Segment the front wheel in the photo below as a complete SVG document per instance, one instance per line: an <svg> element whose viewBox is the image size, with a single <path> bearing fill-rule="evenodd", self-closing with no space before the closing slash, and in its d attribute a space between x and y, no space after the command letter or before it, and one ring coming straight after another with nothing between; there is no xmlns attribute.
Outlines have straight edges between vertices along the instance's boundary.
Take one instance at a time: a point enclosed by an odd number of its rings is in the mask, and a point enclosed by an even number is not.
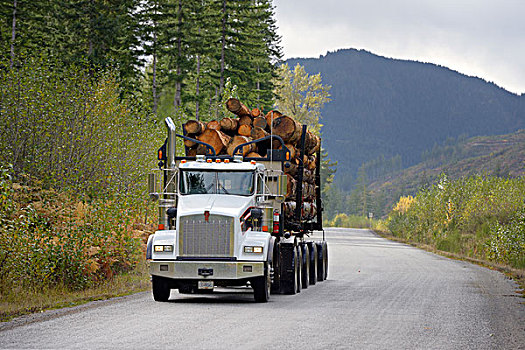
<svg viewBox="0 0 525 350"><path fill-rule="evenodd" d="M153 299L156 301L161 302L165 302L169 300L171 289L168 282L164 278L157 276L152 276L152 283Z"/></svg>
<svg viewBox="0 0 525 350"><path fill-rule="evenodd" d="M270 266L265 267L265 274L252 280L252 285L254 292L254 298L256 302L268 302L270 297L271 281L271 277L269 272Z"/></svg>

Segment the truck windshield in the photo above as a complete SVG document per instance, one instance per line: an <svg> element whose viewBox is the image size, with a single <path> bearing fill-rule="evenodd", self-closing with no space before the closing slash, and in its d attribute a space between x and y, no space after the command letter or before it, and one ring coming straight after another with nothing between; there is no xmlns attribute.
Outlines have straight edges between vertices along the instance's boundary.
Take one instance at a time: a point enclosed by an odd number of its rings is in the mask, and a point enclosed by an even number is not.
<svg viewBox="0 0 525 350"><path fill-rule="evenodd" d="M223 194L247 196L253 194L254 188L254 172L242 171L233 172L213 171L194 171L186 170L181 172L180 185L180 193L184 195L193 194Z"/></svg>

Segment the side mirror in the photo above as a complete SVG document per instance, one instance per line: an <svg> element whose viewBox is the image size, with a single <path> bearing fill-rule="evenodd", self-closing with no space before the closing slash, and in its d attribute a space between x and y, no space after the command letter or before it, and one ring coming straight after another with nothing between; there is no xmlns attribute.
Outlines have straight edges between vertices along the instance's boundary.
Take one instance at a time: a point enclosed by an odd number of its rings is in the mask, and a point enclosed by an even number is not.
<svg viewBox="0 0 525 350"><path fill-rule="evenodd" d="M156 173L152 173L148 174L148 190L150 197L151 200L155 201L159 199L158 186L158 177Z"/></svg>
<svg viewBox="0 0 525 350"><path fill-rule="evenodd" d="M168 217L168 222L171 230L175 228L175 222L177 214L177 208L175 207L171 207L166 210L166 214Z"/></svg>

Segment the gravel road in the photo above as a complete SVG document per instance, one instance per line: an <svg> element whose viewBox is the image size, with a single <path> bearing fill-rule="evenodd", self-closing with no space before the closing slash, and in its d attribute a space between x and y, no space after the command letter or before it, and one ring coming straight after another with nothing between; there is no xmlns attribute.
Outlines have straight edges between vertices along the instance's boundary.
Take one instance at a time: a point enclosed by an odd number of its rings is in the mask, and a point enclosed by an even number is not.
<svg viewBox="0 0 525 350"><path fill-rule="evenodd" d="M329 280L308 288L295 296L273 295L267 304L255 304L250 290L239 290L232 294L222 292L207 296L180 295L174 290L169 303L155 303L149 292L23 317L0 325L0 348L69 349L131 348L182 349L493 349L525 349L525 300L519 296L517 285L500 273L468 263L449 259L379 237L367 230L345 229L327 229L326 234L329 244Z"/></svg>

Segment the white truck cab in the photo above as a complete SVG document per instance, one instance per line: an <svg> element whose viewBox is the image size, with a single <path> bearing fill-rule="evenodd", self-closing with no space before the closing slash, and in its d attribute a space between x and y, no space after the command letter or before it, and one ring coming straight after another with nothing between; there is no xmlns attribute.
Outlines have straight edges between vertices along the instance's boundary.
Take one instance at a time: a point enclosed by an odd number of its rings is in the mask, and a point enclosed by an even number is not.
<svg viewBox="0 0 525 350"><path fill-rule="evenodd" d="M150 193L159 200L159 229L149 237L147 247L147 258L152 279L153 296L156 301L168 301L172 289L178 289L180 293L210 293L217 287L249 286L253 287L255 300L261 302L268 301L271 290L280 291L288 284L297 293L297 283L301 284L299 270L304 265L302 251L315 248L315 258L313 264L319 264L317 244L309 244L299 237L283 231L283 211L286 192L286 176L283 171L283 162L272 160L246 160L239 156L230 157L204 156L176 158L174 149L175 135L171 119L166 121L168 128L168 138L164 147L165 165L160 171L162 176L150 176ZM158 180L162 177L162 190L158 191Z"/></svg>

